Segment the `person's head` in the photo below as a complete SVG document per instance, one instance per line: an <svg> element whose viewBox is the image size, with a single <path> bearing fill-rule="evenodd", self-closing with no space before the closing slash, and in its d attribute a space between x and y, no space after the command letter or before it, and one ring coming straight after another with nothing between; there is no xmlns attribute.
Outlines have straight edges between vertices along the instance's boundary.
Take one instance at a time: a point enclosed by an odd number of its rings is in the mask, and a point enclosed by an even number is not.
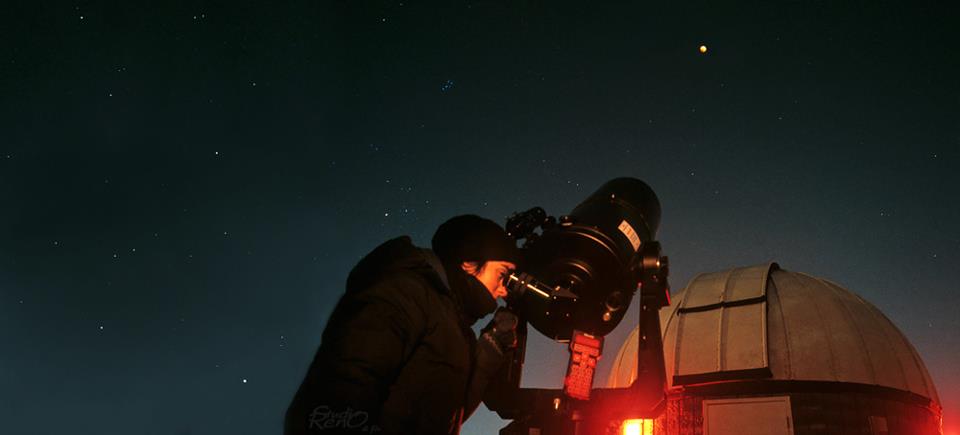
<svg viewBox="0 0 960 435"><path fill-rule="evenodd" d="M508 261L493 260L484 262L468 261L462 262L460 266L463 271L479 280L484 286L494 299L501 298L507 296L507 291L504 285L504 280L516 267L515 263Z"/></svg>
<svg viewBox="0 0 960 435"><path fill-rule="evenodd" d="M506 290L503 285L503 280L516 266L519 256L515 241L495 222L475 215L462 215L450 219L439 227L432 239L432 248L446 268L456 268L475 278L482 284L493 299L506 296Z"/></svg>

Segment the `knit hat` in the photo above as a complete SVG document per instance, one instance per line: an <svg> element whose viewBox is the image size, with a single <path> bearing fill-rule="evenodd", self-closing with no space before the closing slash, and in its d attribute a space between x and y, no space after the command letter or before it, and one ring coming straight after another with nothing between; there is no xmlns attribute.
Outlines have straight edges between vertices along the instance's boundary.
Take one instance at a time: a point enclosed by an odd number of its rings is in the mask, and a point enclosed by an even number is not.
<svg viewBox="0 0 960 435"><path fill-rule="evenodd" d="M519 261L519 252L515 240L506 234L502 227L493 221L474 215L462 215L451 218L439 227L432 238L432 248L442 262L456 264L467 261L483 262L488 261L508 261L514 263Z"/></svg>

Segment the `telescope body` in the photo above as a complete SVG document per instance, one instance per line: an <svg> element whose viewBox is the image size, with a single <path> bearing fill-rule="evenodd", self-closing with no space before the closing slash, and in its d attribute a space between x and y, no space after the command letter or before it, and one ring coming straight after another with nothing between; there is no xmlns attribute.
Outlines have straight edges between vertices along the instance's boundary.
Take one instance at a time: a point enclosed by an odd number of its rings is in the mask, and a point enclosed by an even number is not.
<svg viewBox="0 0 960 435"><path fill-rule="evenodd" d="M544 229L542 234L524 250L522 270L556 293L545 296L542 291L524 292L517 304L521 307L524 317L537 331L555 340L568 341L574 329L598 336L603 336L613 330L622 319L636 291L642 268L640 251L644 243L654 240L660 221L660 203L652 189L642 181L631 178L619 178L607 182L554 225ZM572 297L556 297L566 291L572 292Z"/></svg>
<svg viewBox="0 0 960 435"><path fill-rule="evenodd" d="M508 232L518 239L526 239L518 271L507 279L508 304L521 318L518 333L519 346L500 383L491 387L484 399L488 407L513 423L501 430L501 435L540 433L544 435L605 434L610 423L627 419L656 417L663 410L665 385L664 364L658 310L669 303L667 258L661 255L659 243L655 241L661 214L660 203L652 189L642 181L631 178L619 178L607 182L565 216L555 220L539 208L515 215L507 223ZM602 351L603 338L621 322L632 299L640 291L637 379L627 388L592 388L593 371ZM571 354L563 390L519 388L525 349L527 324L553 340L569 343ZM542 228L542 234L533 233L537 226Z"/></svg>

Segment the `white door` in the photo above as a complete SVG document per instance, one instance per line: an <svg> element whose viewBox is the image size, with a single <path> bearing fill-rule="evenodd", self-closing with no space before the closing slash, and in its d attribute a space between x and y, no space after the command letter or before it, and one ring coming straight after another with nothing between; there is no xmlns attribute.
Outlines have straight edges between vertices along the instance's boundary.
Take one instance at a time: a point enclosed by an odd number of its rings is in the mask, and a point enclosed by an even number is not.
<svg viewBox="0 0 960 435"><path fill-rule="evenodd" d="M765 397L703 400L703 411L704 435L792 435L792 417L789 396L780 397Z"/></svg>

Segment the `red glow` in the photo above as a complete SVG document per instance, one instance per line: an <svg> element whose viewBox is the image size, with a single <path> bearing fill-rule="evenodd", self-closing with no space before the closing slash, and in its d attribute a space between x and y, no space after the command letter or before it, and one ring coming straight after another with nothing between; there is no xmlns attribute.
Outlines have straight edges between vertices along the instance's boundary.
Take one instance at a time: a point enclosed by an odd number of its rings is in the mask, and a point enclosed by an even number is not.
<svg viewBox="0 0 960 435"><path fill-rule="evenodd" d="M653 419L631 419L629 420L625 420L622 425L622 435L653 435Z"/></svg>

